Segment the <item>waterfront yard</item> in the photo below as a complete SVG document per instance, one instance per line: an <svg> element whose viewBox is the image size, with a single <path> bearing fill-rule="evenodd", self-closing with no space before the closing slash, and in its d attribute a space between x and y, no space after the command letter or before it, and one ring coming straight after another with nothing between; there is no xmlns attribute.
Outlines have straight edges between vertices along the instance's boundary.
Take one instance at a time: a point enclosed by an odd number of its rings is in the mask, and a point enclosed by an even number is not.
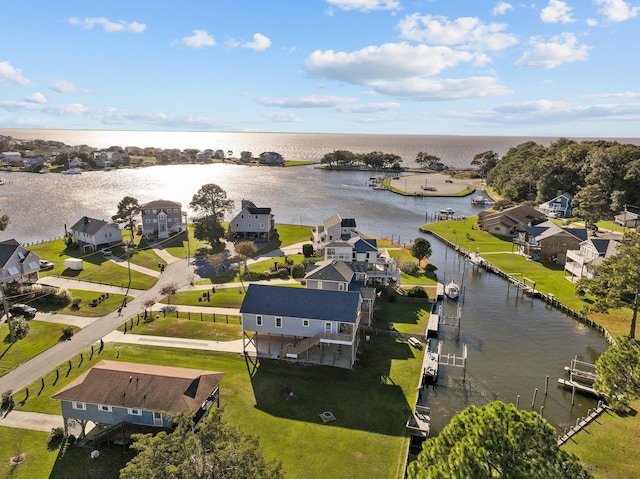
<svg viewBox="0 0 640 479"><path fill-rule="evenodd" d="M18 404L17 409L59 414L61 405L50 396L101 359L107 359L205 369L226 372L221 387L221 401L227 419L248 433L258 436L267 458L282 461L287 477L323 478L333 477L367 478L371 477L402 478L407 442L404 424L416 399L417 383L421 368L422 352L401 341L382 335L362 345L360 358L353 370L325 367L309 367L269 360L255 360L235 354L151 347L123 344L107 344L101 353L96 346L94 355L85 350L83 361L74 357L70 370L66 363L60 366L59 378L55 386L55 370L45 377L45 387L39 395L32 394L23 406ZM338 418L335 422L324 424L318 415L329 410ZM114 478L118 475L105 471L95 477ZM31 391L39 391L42 384L38 381L29 387ZM81 470L64 477L87 477ZM17 403L24 399L24 391L15 395Z"/></svg>

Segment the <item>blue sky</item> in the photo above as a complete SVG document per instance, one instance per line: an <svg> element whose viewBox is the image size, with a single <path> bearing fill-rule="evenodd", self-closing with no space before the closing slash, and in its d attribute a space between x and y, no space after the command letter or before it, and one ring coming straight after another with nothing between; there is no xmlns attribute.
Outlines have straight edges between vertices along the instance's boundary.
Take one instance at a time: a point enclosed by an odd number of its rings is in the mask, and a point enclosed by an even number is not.
<svg viewBox="0 0 640 479"><path fill-rule="evenodd" d="M501 135L597 137L640 137L640 2L623 0L543 0L536 2L461 0L117 0L109 2L94 0L25 0L3 3L3 33L0 42L0 128L30 128L347 133Z"/></svg>

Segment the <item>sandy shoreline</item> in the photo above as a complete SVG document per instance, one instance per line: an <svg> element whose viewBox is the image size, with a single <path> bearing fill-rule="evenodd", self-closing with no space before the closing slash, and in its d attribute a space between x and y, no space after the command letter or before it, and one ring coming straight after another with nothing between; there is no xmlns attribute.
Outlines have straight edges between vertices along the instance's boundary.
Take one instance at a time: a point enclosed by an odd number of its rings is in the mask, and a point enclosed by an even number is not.
<svg viewBox="0 0 640 479"><path fill-rule="evenodd" d="M390 185L391 187L411 195L437 196L448 195L454 195L470 187L475 188L473 181L468 179L457 179L445 174L435 173L420 173L420 174L401 176L397 179L392 179Z"/></svg>

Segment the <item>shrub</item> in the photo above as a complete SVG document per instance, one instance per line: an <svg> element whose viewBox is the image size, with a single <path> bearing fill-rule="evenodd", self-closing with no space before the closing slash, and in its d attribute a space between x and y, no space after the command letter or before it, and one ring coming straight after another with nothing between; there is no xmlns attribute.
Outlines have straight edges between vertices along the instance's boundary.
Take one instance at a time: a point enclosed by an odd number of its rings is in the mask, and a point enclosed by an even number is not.
<svg viewBox="0 0 640 479"><path fill-rule="evenodd" d="M289 278L289 270L286 268L283 267L277 270L279 271L277 272L278 276L282 279L286 279Z"/></svg>
<svg viewBox="0 0 640 479"><path fill-rule="evenodd" d="M23 318L19 318L21 319L14 320L12 325L14 336L16 340L21 339L27 336L30 329L30 324Z"/></svg>
<svg viewBox="0 0 640 479"><path fill-rule="evenodd" d="M414 287L410 289L407 293L408 298L409 297L422 298L428 298L428 294L426 290L423 287L419 286L414 286Z"/></svg>
<svg viewBox="0 0 640 479"><path fill-rule="evenodd" d="M302 252L305 258L308 258L313 256L313 251L314 253L313 246L314 245L306 243L302 247Z"/></svg>
<svg viewBox="0 0 640 479"><path fill-rule="evenodd" d="M434 264L433 263L429 263L424 268L425 273L434 272L437 270L437 266Z"/></svg>
<svg viewBox="0 0 640 479"><path fill-rule="evenodd" d="M304 265L300 264L295 264L291 269L291 274L293 278L303 278L305 274L305 269Z"/></svg>
<svg viewBox="0 0 640 479"><path fill-rule="evenodd" d="M11 409L14 405L14 401L12 393L12 390L7 390L2 393L1 398L1 405L2 409L7 410Z"/></svg>
<svg viewBox="0 0 640 479"><path fill-rule="evenodd" d="M72 326L68 326L62 329L62 338L66 340L71 338L74 334L74 330Z"/></svg>
<svg viewBox="0 0 640 479"><path fill-rule="evenodd" d="M64 429L62 426L58 426L51 429L49 436L50 440L61 440L64 436Z"/></svg>
<svg viewBox="0 0 640 479"><path fill-rule="evenodd" d="M74 298L71 303L71 309L75 311L77 311L80 307L82 300L81 298Z"/></svg>
<svg viewBox="0 0 640 479"><path fill-rule="evenodd" d="M410 261L406 261L402 262L400 266L400 270L404 273L412 276L416 276L418 273L420 268L417 262L408 260Z"/></svg>

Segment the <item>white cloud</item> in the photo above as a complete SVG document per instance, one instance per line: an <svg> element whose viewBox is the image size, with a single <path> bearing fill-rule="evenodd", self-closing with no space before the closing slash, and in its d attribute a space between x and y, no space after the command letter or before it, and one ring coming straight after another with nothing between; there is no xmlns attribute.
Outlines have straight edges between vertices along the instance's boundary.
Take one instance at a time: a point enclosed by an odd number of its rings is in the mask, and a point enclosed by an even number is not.
<svg viewBox="0 0 640 479"><path fill-rule="evenodd" d="M142 33L146 28L146 24L135 22L136 21L130 22L123 21L113 22L104 17L94 17L82 19L75 17L69 18L69 24L76 25L83 27L85 29L93 29L94 26L101 25L105 32L121 32Z"/></svg>
<svg viewBox="0 0 640 479"><path fill-rule="evenodd" d="M269 106L275 106L285 108L335 108L343 106L350 103L356 102L358 98L350 97L323 95L307 95L309 96L304 96L280 98L262 97L257 99L259 103Z"/></svg>
<svg viewBox="0 0 640 479"><path fill-rule="evenodd" d="M359 10L364 12L368 12L374 10L397 10L401 8L400 2L396 0L326 0L329 4L333 5L342 10ZM332 11L328 13L332 16Z"/></svg>
<svg viewBox="0 0 640 479"><path fill-rule="evenodd" d="M72 93L78 91L78 87L72 83L64 80L53 80L50 85L50 88L55 91L62 93Z"/></svg>
<svg viewBox="0 0 640 479"><path fill-rule="evenodd" d="M496 3L496 4L491 13L495 16L502 15L506 14L507 11L513 10L513 6L511 4L504 2L500 1Z"/></svg>
<svg viewBox="0 0 640 479"><path fill-rule="evenodd" d="M480 57L468 52L458 51L445 46L432 47L424 45L413 46L403 43L384 44L380 46L372 46L353 52L315 51L305 60L305 66L310 75L321 78L329 78L355 84L369 84L376 80L395 80L417 76L432 76L461 63L478 61Z"/></svg>
<svg viewBox="0 0 640 479"><path fill-rule="evenodd" d="M261 51L266 49L271 46L271 40L264 35L260 33L253 34L253 42L247 42L242 45L245 48L252 49L257 51Z"/></svg>
<svg viewBox="0 0 640 479"><path fill-rule="evenodd" d="M509 89L499 83L493 77L472 77L460 79L435 79L413 78L392 82L377 82L372 85L376 92L398 98L425 101L458 100L458 99L500 96L512 93Z"/></svg>
<svg viewBox="0 0 640 479"><path fill-rule="evenodd" d="M337 110L342 112L357 113L373 113L384 112L400 108L400 104L396 102L386 102L382 103L374 103L360 104L348 105L343 107L339 107Z"/></svg>
<svg viewBox="0 0 640 479"><path fill-rule="evenodd" d="M594 0L595 5L602 5L600 11L609 21L616 22L621 22L637 16L640 11L640 7L636 6L632 6L627 2L623 0Z"/></svg>
<svg viewBox="0 0 640 479"><path fill-rule="evenodd" d="M500 114L506 115L513 121L532 123L536 123L583 120L608 118L621 120L634 118L637 122L640 117L640 103L631 103L627 104L609 103L584 105L569 101L536 100L538 101L523 102L503 105L494 110Z"/></svg>
<svg viewBox="0 0 640 479"><path fill-rule="evenodd" d="M484 24L478 17L461 17L451 21L447 17L428 15L412 14L401 20L398 25L402 38L426 43L445 45L458 45L485 50L496 51L506 48L518 42L515 35L504 33L508 25L499 23Z"/></svg>
<svg viewBox="0 0 640 479"><path fill-rule="evenodd" d="M46 97L42 94L39 92L33 93L35 94L30 95L25 98L25 101L31 103L43 104L47 103Z"/></svg>
<svg viewBox="0 0 640 479"><path fill-rule="evenodd" d="M591 18L587 18L586 22L588 26L593 27L597 26L599 23L597 19Z"/></svg>
<svg viewBox="0 0 640 479"><path fill-rule="evenodd" d="M299 117L292 112L278 112L274 113L267 113L262 116L269 119L274 122L279 123L297 123L301 121Z"/></svg>
<svg viewBox="0 0 640 479"><path fill-rule="evenodd" d="M570 23L575 21L571 15L571 9L564 1L558 0L549 0L549 5L542 9L540 17L544 23Z"/></svg>
<svg viewBox="0 0 640 479"><path fill-rule="evenodd" d="M17 84L21 86L29 86L31 83L27 78L23 76L21 70L14 67L10 65L9 61L0 62L0 81L8 81Z"/></svg>
<svg viewBox="0 0 640 479"><path fill-rule="evenodd" d="M516 66L523 67L543 67L547 69L551 69L566 63L571 63L588 59L588 50L592 47L582 44L578 44L576 36L572 33L564 33L559 36L555 37L549 42L545 42L538 38L532 38L530 43L534 46L528 51L516 62Z"/></svg>
<svg viewBox="0 0 640 479"><path fill-rule="evenodd" d="M184 37L179 43L192 48L198 48L214 46L216 43L214 38L205 30L197 29L199 30L193 30L193 35L188 37Z"/></svg>

